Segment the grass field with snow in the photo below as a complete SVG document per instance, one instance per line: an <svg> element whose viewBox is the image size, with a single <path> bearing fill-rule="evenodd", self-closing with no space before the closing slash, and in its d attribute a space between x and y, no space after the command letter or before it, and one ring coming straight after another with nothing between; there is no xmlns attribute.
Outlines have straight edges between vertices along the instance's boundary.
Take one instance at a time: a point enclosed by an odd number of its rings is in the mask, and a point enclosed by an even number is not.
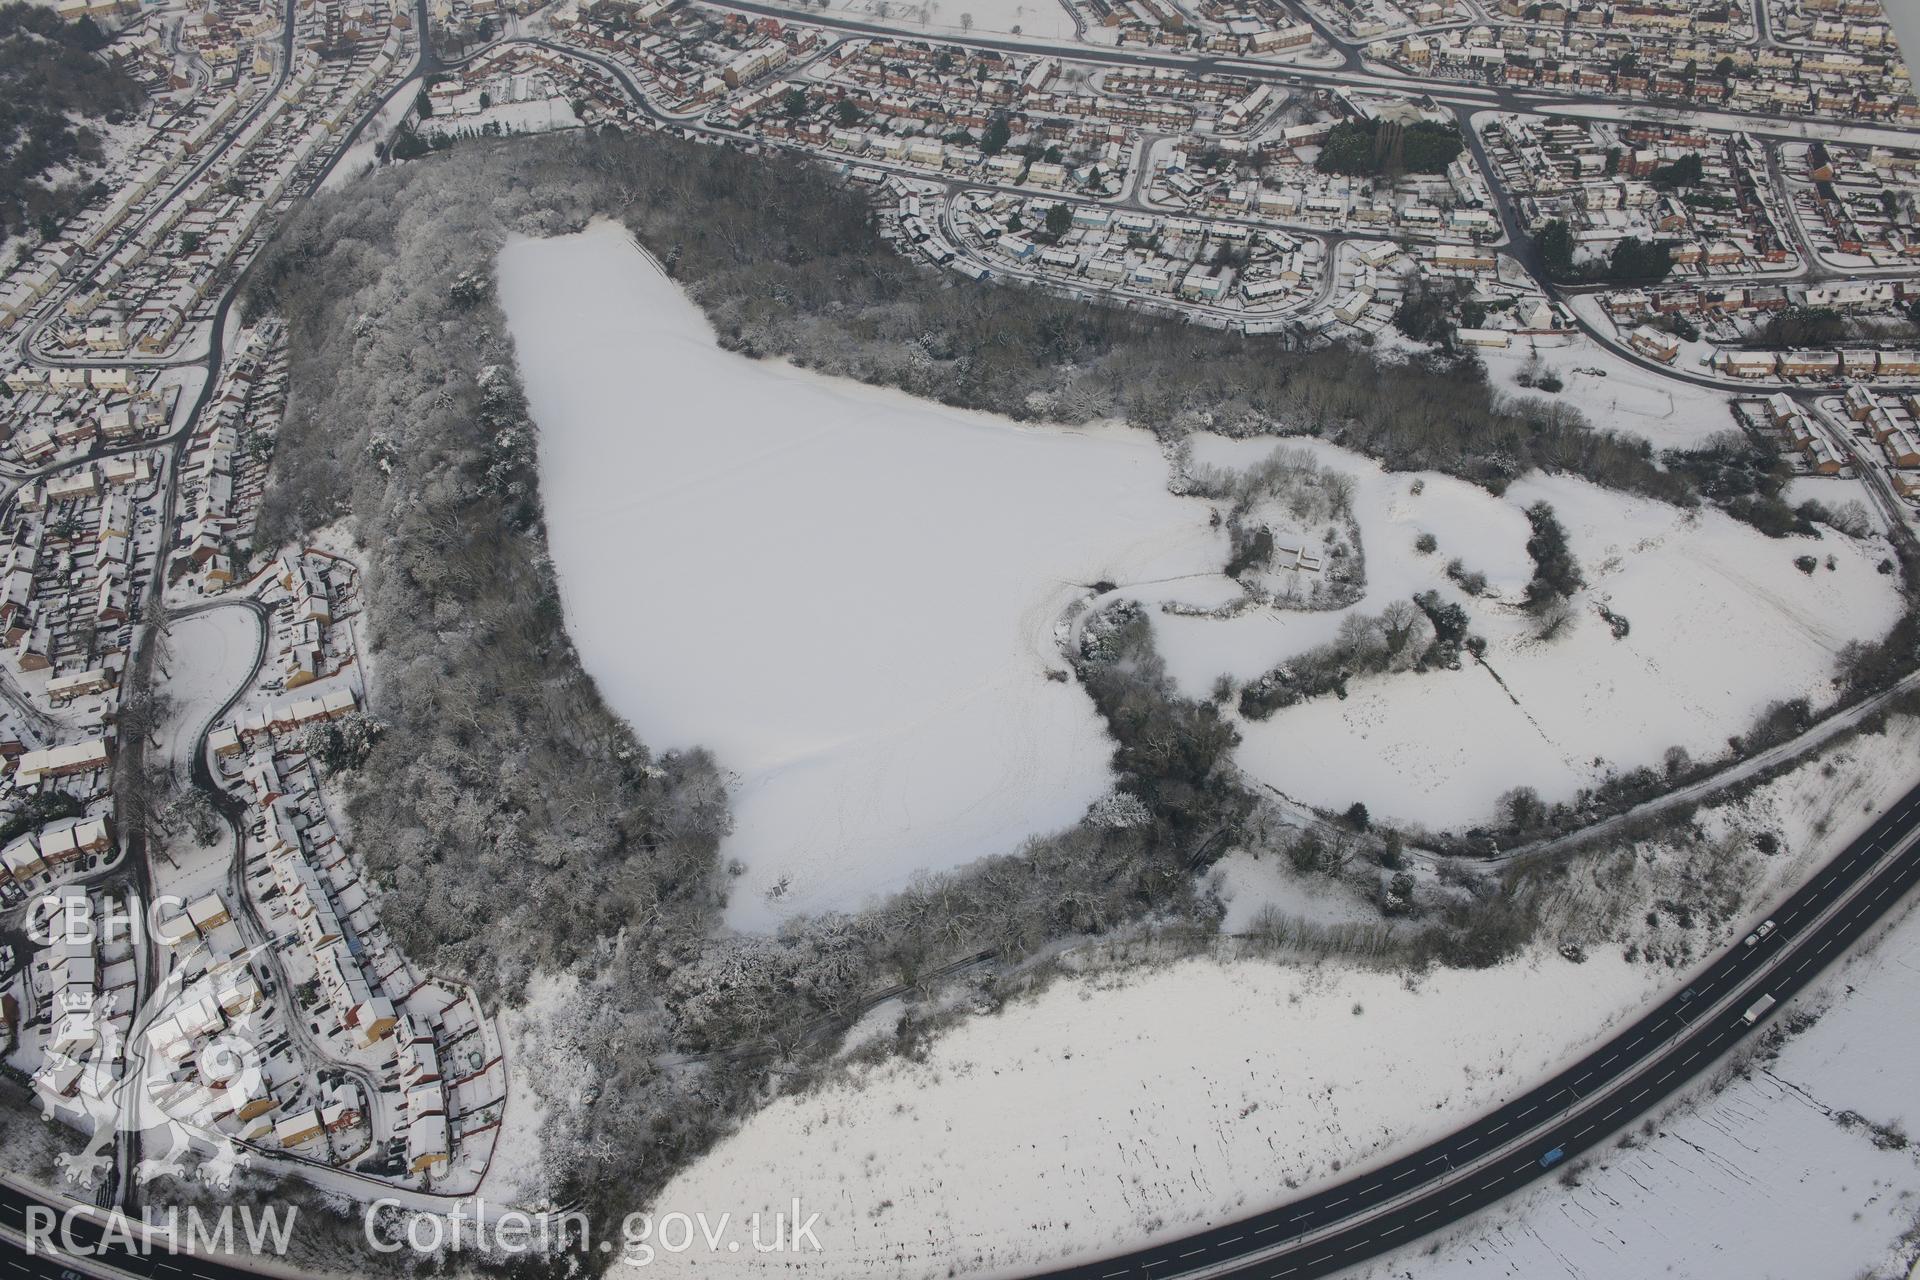
<svg viewBox="0 0 1920 1280"><path fill-rule="evenodd" d="M1026 427L723 352L697 309L610 224L573 236L509 244L500 258L501 289L536 420L551 539L572 635L607 698L657 749L706 744L735 776L736 830L722 853L743 863L729 915L736 927L767 928L795 912L851 907L923 870L957 866L1074 821L1108 785L1107 740L1083 693L1059 674L1054 628L1067 604L1100 579L1148 602L1213 607L1239 593L1221 573L1229 552L1207 501L1170 495L1166 458L1145 432ZM1439 831L1486 821L1503 791L1525 784L1552 803L1677 746L1710 758L1774 699L1828 700L1834 655L1848 640L1878 637L1897 615L1895 581L1874 571L1884 546L1841 538L1771 540L1712 511L1689 513L1561 477L1528 477L1501 498L1446 476L1391 474L1357 455L1311 439L1284 444L1353 479L1367 590L1347 611L1260 606L1226 619L1154 613L1155 633L1173 674L1198 697L1223 673L1245 681L1334 636L1345 617L1430 588L1465 602L1488 645L1485 665L1356 679L1346 699L1326 696L1243 725L1242 768L1290 797L1337 810L1360 800L1376 813ZM1545 643L1517 604L1531 571L1524 507L1540 499L1556 506L1588 582L1562 635ZM1248 467L1272 454L1276 441L1198 438L1194 465ZM1445 576L1451 558L1487 578L1486 595L1469 601ZM1631 634L1615 640L1599 605L1629 618ZM1434 554L1414 553L1420 533L1437 537ZM1811 575L1793 565L1805 553L1822 561Z"/></svg>
<svg viewBox="0 0 1920 1280"><path fill-rule="evenodd" d="M1059 0L831 0L829 8L844 15L894 26L904 33L930 35L971 31L997 35L1017 35L1051 41L1072 41L1077 31L1069 8ZM800 9L808 7L793 0Z"/></svg>
<svg viewBox="0 0 1920 1280"><path fill-rule="evenodd" d="M1670 745L1704 759L1721 753L1770 701L1805 696L1817 707L1831 701L1835 657L1847 641L1878 638L1899 615L1897 579L1876 570L1889 551L1879 538L1769 538L1710 509L1692 512L1606 490L1570 477L1528 476L1500 497L1442 477L1394 475L1340 449L1313 443L1321 461L1352 473L1369 577L1369 593L1351 610L1376 614L1386 601L1431 588L1465 605L1488 646L1484 665L1467 660L1460 669L1355 679L1346 698L1322 697L1244 725L1239 761L1250 774L1301 801L1337 810L1362 801L1375 813L1439 831L1487 820L1502 792L1524 784L1552 803L1627 769L1658 764ZM1342 614L1262 612L1226 620L1162 616L1155 623L1171 668L1196 697L1222 672L1243 681L1337 634ZM1540 500L1554 507L1587 580L1566 629L1547 642L1518 604L1531 571L1524 508ZM1195 459L1244 466L1272 449L1269 441L1200 440ZM1470 599L1446 578L1445 564L1455 556L1488 578L1487 595ZM1629 620L1630 632L1617 640L1599 610L1602 605ZM1420 532L1435 534L1438 550L1423 557L1411 549ZM1810 575L1794 564L1804 554L1819 562Z"/></svg>
<svg viewBox="0 0 1920 1280"><path fill-rule="evenodd" d="M729 914L735 925L766 928L788 912L850 907L924 868L949 868L1075 821L1110 785L1105 731L1079 687L1047 676L1062 669L1052 630L1065 605L1100 578L1128 582L1176 577L1224 564L1225 549L1202 504L1168 494L1160 448L1145 432L1024 427L725 353L697 310L614 226L602 224L577 236L511 243L500 256L501 291L541 438L542 486L570 631L604 695L656 749L706 744L736 776L736 830L722 852L745 862Z"/></svg>
<svg viewBox="0 0 1920 1280"><path fill-rule="evenodd" d="M1633 851L1625 884L1606 858L1578 864L1538 944L1494 970L1411 973L1326 963L1203 959L1060 980L1037 997L971 1018L937 1039L921 1059L850 1067L842 1081L773 1102L661 1194L655 1211L769 1211L795 1197L822 1216L819 1256L694 1254L661 1261L670 1274L862 1277L1017 1276L1045 1262L1118 1251L1149 1238L1170 1238L1284 1202L1300 1189L1399 1155L1517 1091L1599 1038L1659 992L1685 984L1695 964L1751 926L1751 920L1647 926L1640 917L1655 898L1681 892L1698 851L1664 844ZM1920 723L1898 718L1887 735L1864 737L1699 818L1709 840L1774 832L1780 851L1756 861L1748 899L1763 900L1801 879L1908 788ZM1886 1121L1897 1108L1885 1089L1904 1072L1861 1092L1842 1082L1821 1096ZM1644 1261L1642 1268L1589 1265L1578 1277L1650 1274L1659 1241L1586 1256ZM1823 1216L1892 1168L1883 1160L1852 1182L1821 1173ZM1747 1174L1728 1168L1692 1202L1705 1207L1739 1195ZM1706 1250L1688 1276L1853 1274L1852 1269L1714 1271ZM1488 1275L1544 1275L1553 1250L1501 1248L1525 1265ZM1617 1220L1601 1194L1583 1199L1595 1235ZM1790 1174L1760 1170L1752 1181L1792 1199ZM1330 917L1311 882L1294 888L1307 912ZM1586 944L1589 958L1576 966L1554 950L1562 938ZM1601 899L1619 908L1611 941L1599 941ZM1443 1274L1478 1276L1484 1246ZM866 1020L869 1032L885 1034L897 1005ZM1761 1149L1782 1151L1798 1130L1786 1129ZM1872 1215L1871 1231L1886 1233L1892 1209ZM1910 960L1911 946L1890 961L1889 975ZM1669 1213L1667 1230L1684 1232L1684 1217Z"/></svg>
<svg viewBox="0 0 1920 1280"><path fill-rule="evenodd" d="M248 678L258 649L260 624L246 609L236 606L210 609L183 617L170 626L163 661L174 703L160 731L161 758L179 779L188 778L192 763L192 754L209 719Z"/></svg>
<svg viewBox="0 0 1920 1280"><path fill-rule="evenodd" d="M615 226L510 245L499 257L500 292L536 421L547 522L570 632L607 699L657 749L706 744L733 774L736 829L721 852L742 862L729 923L762 930L797 912L850 907L929 868L953 867L1072 821L1109 786L1108 739L1055 648L1064 609L1101 580L1150 605L1218 606L1235 594L1214 501L1172 495L1167 457L1145 432L1022 426L723 352L699 312ZM747 1213L800 1201L823 1216L823 1256L700 1256L700 1275L762 1267L817 1277L999 1275L1220 1221L1403 1150L1499 1099L1604 1033L1747 922L1674 923L1644 908L1688 883L1699 847L1636 850L1625 904L1594 867L1574 877L1538 943L1496 970L1409 972L1221 956L1065 978L1040 994L962 1021L916 1056L856 1066L814 1092L778 1098L668 1188L653 1209ZM1351 478L1367 586L1357 604L1314 612L1260 605L1227 618L1150 614L1171 672L1196 697L1222 672L1244 680L1334 636L1343 618L1431 588L1468 606L1487 665L1376 678L1245 725L1238 762L1253 779L1331 809L1363 799L1375 812L1437 829L1482 821L1507 787L1532 784L1550 801L1678 745L1711 756L1774 698L1825 699L1837 649L1885 630L1899 604L1876 540L1767 538L1712 511L1685 512L1562 477L1527 477L1500 497L1442 476L1393 474L1332 445L1286 441ZM1703 838L1737 850L1756 899L1794 881L1910 783L1917 727L1905 719L1699 818ZM1209 878L1237 927L1264 904L1322 922L1367 921L1368 902L1238 851ZM1563 633L1547 642L1517 605L1532 570L1525 507L1552 503L1587 579ZM1195 465L1251 467L1277 443L1198 438ZM1488 588L1469 599L1445 573L1456 555ZM1746 832L1775 832L1782 852L1760 859ZM887 1035L897 1004L868 1016L862 1034ZM1620 638L1598 614L1603 604L1632 623ZM1561 941L1588 948L1584 965L1561 958Z"/></svg>
<svg viewBox="0 0 1920 1280"><path fill-rule="evenodd" d="M1908 914L1872 952L1856 957L1795 1008L1825 1011L1813 1028L1787 1041L1777 1058L1712 1098L1664 1119L1630 1148L1615 1147L1588 1158L1576 1188L1550 1183L1495 1208L1447 1237L1437 1251L1421 1246L1354 1272L1354 1280L1513 1280L1548 1275L1573 1280L1659 1275L1689 1280L1741 1277L1822 1280L1909 1276L1920 1251L1911 1234L1920 1222L1920 1168L1911 1152L1877 1145L1874 1126L1898 1125L1910 1132L1918 1121L1912 1065L1920 1051L1920 914Z"/></svg>
<svg viewBox="0 0 1920 1280"><path fill-rule="evenodd" d="M1714 435L1737 427L1730 410L1733 393L1674 380L1633 362L1580 334L1540 340L1524 338L1505 351L1485 349L1478 352L1493 385L1520 397L1535 397L1579 408L1595 424L1641 436L1660 449L1698 449ZM1564 388L1550 396L1519 384L1516 376L1529 368L1558 375ZM1675 366L1682 372L1696 372L1697 350L1684 351ZM1607 322L1597 314L1594 318L1604 327Z"/></svg>

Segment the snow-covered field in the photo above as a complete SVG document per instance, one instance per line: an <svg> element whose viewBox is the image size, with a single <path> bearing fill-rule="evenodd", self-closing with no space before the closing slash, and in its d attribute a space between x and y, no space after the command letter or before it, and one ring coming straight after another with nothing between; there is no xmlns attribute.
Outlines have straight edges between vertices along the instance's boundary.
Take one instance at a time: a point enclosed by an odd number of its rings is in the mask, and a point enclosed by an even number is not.
<svg viewBox="0 0 1920 1280"><path fill-rule="evenodd" d="M801 1273L835 1277L1021 1273L1025 1264L1112 1249L1256 1210L1471 1114L1545 1070L1563 1054L1570 1027L1591 1034L1631 1013L1650 988L1649 975L1612 955L1579 967L1542 955L1485 974L1439 973L1409 986L1401 974L1192 959L1163 970L1061 984L1038 999L968 1023L937 1042L923 1063L890 1062L816 1095L778 1100L660 1196L655 1211L754 1211L793 1195L822 1216L822 1255ZM703 1258L699 1270L735 1269L735 1259Z"/></svg>
<svg viewBox="0 0 1920 1280"><path fill-rule="evenodd" d="M1345 612L1378 613L1387 603L1445 583L1445 562L1458 555L1468 568L1488 574L1490 588L1516 598L1533 571L1524 547L1529 528L1521 510L1468 483L1437 474L1391 474L1359 455L1312 439L1288 439L1283 447L1308 452L1320 465L1343 472L1355 480L1353 508L1360 524L1366 562L1367 592L1348 610L1314 612L1254 611L1226 621L1181 615L1155 616L1156 638L1170 671L1190 694L1202 696L1218 674L1251 679L1286 657L1334 639ZM1282 444L1267 438L1236 440L1201 435L1193 443L1194 464L1240 469L1257 463ZM1427 556L1415 554L1414 542L1423 531L1435 534L1439 549ZM1409 491L1417 478L1423 490L1417 497Z"/></svg>
<svg viewBox="0 0 1920 1280"><path fill-rule="evenodd" d="M375 167L377 149L387 142L413 108L418 91L416 82L408 81L395 90L337 161L322 185L323 192L340 189L365 176Z"/></svg>
<svg viewBox="0 0 1920 1280"><path fill-rule="evenodd" d="M1071 14L1062 0L831 0L830 9L850 16L890 24L907 33L931 34L972 31L1002 35L1015 34L1044 40L1073 40L1077 31Z"/></svg>
<svg viewBox="0 0 1920 1280"><path fill-rule="evenodd" d="M1729 411L1731 393L1679 382L1637 365L1579 334L1557 341L1520 338L1509 351L1483 350L1479 352L1493 384L1518 396L1534 396L1579 408L1594 424L1642 436L1659 448L1697 448L1713 435L1737 426ZM1550 397L1519 385L1513 378L1537 358L1540 370L1557 373L1564 383L1562 391ZM1693 371L1697 354L1687 350L1676 363L1684 371Z"/></svg>
<svg viewBox="0 0 1920 1280"><path fill-rule="evenodd" d="M964 1022L935 1041L923 1059L850 1067L843 1081L774 1102L661 1194L655 1213L784 1210L793 1197L822 1216L820 1256L691 1254L657 1260L672 1273L917 1277L1018 1274L1038 1261L1117 1250L1151 1237L1169 1237L1285 1201L1302 1188L1408 1150L1519 1090L1689 974L1653 958L1674 945L1671 922L1642 933L1643 904L1618 903L1623 930L1577 966L1557 955L1554 936L1493 971L1414 974L1273 961L1192 959L1165 967L1062 980L1036 998ZM1736 806L1703 813L1707 831L1773 830L1783 852L1762 860L1757 897L1771 897L1864 828L1873 814L1910 787L1919 723L1901 718L1886 736L1867 738L1764 786ZM1678 891L1695 849L1639 850L1626 892L1655 896ZM1886 1094L1856 1094L1839 1081L1817 1095L1884 1121L1900 1110ZM1867 1180L1826 1178L1822 1214L1872 1195ZM1749 927L1737 918L1688 936L1694 962ZM1581 1212L1596 1233L1632 1217L1594 1194ZM1647 1265L1575 1272L1595 1277L1655 1274L1661 1241L1630 1257ZM1752 1176L1791 1204L1795 1156L1781 1155L1782 1170ZM1583 940L1600 915L1570 895L1560 914ZM1836 1265L1831 1272L1694 1269L1692 1276L1852 1274ZM1537 1250L1507 1275L1559 1274ZM1596 863L1569 883L1619 879ZM1740 1195L1739 1171L1722 1170L1721 1195ZM1890 977L1913 964L1911 947L1886 961ZM1911 1050L1891 1048L1878 1061L1904 1064ZM1428 1275L1424 1264L1403 1262L1392 1274ZM1766 1149L1793 1153L1792 1130ZM1620 940L1631 935L1640 960L1629 963ZM1889 1209L1874 1217L1884 1239Z"/></svg>
<svg viewBox="0 0 1920 1280"><path fill-rule="evenodd" d="M235 603L176 618L163 642L160 661L173 702L156 732L158 752L149 759L170 771L177 785L188 785L195 752L211 719L252 674L260 636L260 624L250 611ZM156 872L161 891L184 902L224 887L235 849L226 824L215 821L211 842L202 844L188 822L153 836L159 862Z"/></svg>
<svg viewBox="0 0 1920 1280"><path fill-rule="evenodd" d="M1443 477L1422 476L1423 493L1411 493L1415 477L1383 473L1373 462L1315 443L1322 460L1350 470L1367 557L1369 594L1352 609L1376 614L1386 601L1432 587L1451 599L1465 599L1444 577L1450 557L1487 575L1492 597L1469 602L1474 631L1488 638L1485 666L1357 679L1347 699L1320 698L1243 726L1242 767L1296 799L1337 810L1362 800L1373 812L1437 829L1484 821L1502 791L1525 784L1555 802L1618 771L1658 763L1669 745L1711 758L1772 700L1806 696L1817 706L1831 699L1835 655L1847 641L1880 637L1899 614L1895 578L1876 572L1887 552L1880 540L1769 538L1712 510L1689 513L1564 477L1528 477L1499 498ZM1255 612L1228 621L1160 616L1155 623L1172 672L1197 696L1222 672L1246 680L1337 633L1341 615ZM1541 499L1553 505L1587 580L1570 624L1551 642L1536 640L1533 620L1514 607L1531 573L1524 508ZM1245 466L1271 450L1271 442L1201 439L1196 460ZM1603 604L1630 621L1629 635L1617 640L1596 606ZM1429 556L1409 554L1419 532L1434 533L1439 548ZM1820 561L1811 575L1793 564L1803 554Z"/></svg>
<svg viewBox="0 0 1920 1280"><path fill-rule="evenodd" d="M1228 554L1205 501L1169 496L1163 454L1143 432L1025 427L733 355L718 349L702 316L613 226L568 238L512 243L501 255L502 291L541 436L543 483L570 628L605 695L656 748L706 744L736 776L737 829L724 853L745 862L730 916L736 926L764 929L790 913L852 906L924 869L957 866L1074 820L1108 783L1102 729L1078 688L1060 681L1052 631L1066 604L1102 578L1151 603L1220 604L1238 592L1220 573ZM1879 637L1899 604L1879 540L1770 539L1709 509L1692 514L1562 477L1528 477L1500 497L1441 475L1388 474L1373 462L1315 440L1285 442L1353 478L1368 590L1349 611L1256 608L1229 619L1153 614L1169 670L1197 697L1223 672L1245 681L1336 635L1346 612L1370 614L1427 588L1466 602L1487 645L1486 666L1355 679L1347 699L1324 697L1243 726L1242 767L1292 798L1338 810L1360 800L1376 813L1438 830L1486 821L1501 793L1524 784L1555 802L1622 770L1658 763L1670 745L1710 758L1774 699L1829 700L1835 654L1847 641ZM1546 643L1516 604L1531 573L1524 507L1540 499L1555 506L1588 582L1563 633ZM1269 456L1276 441L1197 438L1195 465L1247 467ZM1488 578L1487 595L1470 601L1445 577L1451 558ZM1627 617L1631 633L1616 640L1599 605ZM1420 533L1437 537L1434 554L1413 553Z"/></svg>
<svg viewBox="0 0 1920 1280"><path fill-rule="evenodd" d="M501 291L541 438L542 485L570 631L607 699L656 748L706 744L737 777L736 830L722 854L745 860L730 917L739 926L764 928L789 911L851 906L923 869L958 865L1074 821L1109 785L1105 731L1077 685L1047 679L1060 666L1051 632L1063 608L1097 579L1140 582L1222 565L1226 552L1201 503L1169 495L1160 448L1140 431L1035 429L741 358L718 349L702 315L610 224L572 237L511 243L500 256Z"/></svg>
<svg viewBox="0 0 1920 1280"><path fill-rule="evenodd" d="M1920 913L1908 915L1874 951L1855 959L1800 1005L1813 1010L1842 995L1812 1029L1788 1041L1777 1058L1704 1103L1668 1119L1634 1147L1593 1156L1576 1189L1550 1183L1489 1213L1448 1238L1438 1250L1411 1249L1356 1273L1385 1280L1413 1274L1424 1280L1508 1280L1549 1275L1574 1280L1657 1275L1693 1280L1739 1276L1770 1280L1843 1280L1906 1276L1920 1254L1920 1243L1897 1241L1920 1224L1920 1165L1913 1151L1877 1146L1873 1127L1920 1122L1913 1065L1920 1054ZM1844 1112L1856 1113L1864 1122L1842 1125Z"/></svg>
<svg viewBox="0 0 1920 1280"><path fill-rule="evenodd" d="M475 108L458 115L436 116L420 125L420 135L430 138L439 135L481 137L490 129L504 136L579 128L580 122L568 100L560 97L538 97L526 100L498 102L483 108Z"/></svg>
<svg viewBox="0 0 1920 1280"><path fill-rule="evenodd" d="M181 779L187 778L193 749L211 716L248 680L258 651L260 623L245 609L237 605L198 612L173 622L164 643L162 663L173 700L172 710L162 726L161 757Z"/></svg>

